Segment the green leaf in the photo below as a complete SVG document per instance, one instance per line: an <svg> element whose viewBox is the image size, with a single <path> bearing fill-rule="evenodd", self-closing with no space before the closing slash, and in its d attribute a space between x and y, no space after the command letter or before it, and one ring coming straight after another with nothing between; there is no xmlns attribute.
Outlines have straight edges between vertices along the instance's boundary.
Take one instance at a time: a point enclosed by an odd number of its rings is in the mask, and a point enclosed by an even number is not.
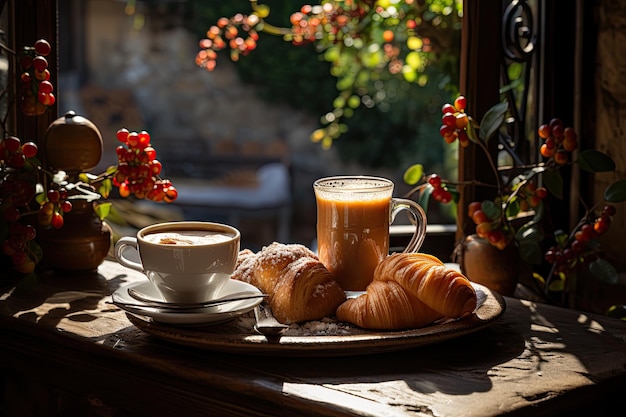
<svg viewBox="0 0 626 417"><path fill-rule="evenodd" d="M418 183L422 179L424 170L423 169L423 165L419 164L414 164L407 169L404 173L403 178L404 182L409 185L414 185Z"/></svg>
<svg viewBox="0 0 626 417"><path fill-rule="evenodd" d="M549 289L550 291L555 292L560 292L564 290L565 286L565 281L560 279L559 280L555 280L551 282L550 281Z"/></svg>
<svg viewBox="0 0 626 417"><path fill-rule="evenodd" d="M535 221L530 221L521 227L516 233L516 239L521 242L522 241L532 241L539 242L544 239L544 235L540 227L539 228Z"/></svg>
<svg viewBox="0 0 626 417"><path fill-rule="evenodd" d="M626 201L626 179L622 179L615 182L608 186L604 194L604 199L608 202L617 203Z"/></svg>
<svg viewBox="0 0 626 417"><path fill-rule="evenodd" d="M479 127L473 119L469 116L468 117L468 126L466 130L469 140L475 143L479 141L479 139L476 135L476 129Z"/></svg>
<svg viewBox="0 0 626 417"><path fill-rule="evenodd" d="M519 242L519 252L521 257L526 263L538 265L541 264L544 258L543 253L538 241L531 239L524 239Z"/></svg>
<svg viewBox="0 0 626 417"><path fill-rule="evenodd" d="M461 196L461 193L455 188L450 187L448 190L451 193L452 197L452 202L455 202L453 203L458 204L459 201Z"/></svg>
<svg viewBox="0 0 626 417"><path fill-rule="evenodd" d="M606 315L609 317L617 318L619 319L626 320L626 305L613 305L607 310Z"/></svg>
<svg viewBox="0 0 626 417"><path fill-rule="evenodd" d="M542 287L545 286L545 280L541 275L536 272L533 272L533 276L534 280L538 281L538 282Z"/></svg>
<svg viewBox="0 0 626 417"><path fill-rule="evenodd" d="M544 184L548 191L553 194L556 198L561 199L563 198L563 190L564 188L563 179L560 172L556 170L548 170L544 172L543 177Z"/></svg>
<svg viewBox="0 0 626 417"><path fill-rule="evenodd" d="M554 236L555 242L559 245L564 245L564 244L568 238L568 234L564 231L560 229L559 229L554 232Z"/></svg>
<svg viewBox="0 0 626 417"><path fill-rule="evenodd" d="M431 195L434 189L433 185L428 184L420 194L417 203L425 210L427 210L430 198Z"/></svg>
<svg viewBox="0 0 626 417"><path fill-rule="evenodd" d="M107 203L103 203L95 205L94 210L95 214L102 220L106 218L109 214L111 210L112 203L108 202Z"/></svg>
<svg viewBox="0 0 626 417"><path fill-rule="evenodd" d="M488 200L481 202L481 207L482 211L486 214L489 219L493 220L498 219L501 217L502 211L501 207L497 205L492 201Z"/></svg>
<svg viewBox="0 0 626 417"><path fill-rule="evenodd" d="M117 171L118 169L117 165L113 165L111 166L110 166L106 169L105 174L110 176L114 175Z"/></svg>
<svg viewBox="0 0 626 417"><path fill-rule="evenodd" d="M576 161L580 168L589 172L605 172L614 171L616 168L615 162L605 153L592 149L590 150L585 150L580 152Z"/></svg>
<svg viewBox="0 0 626 417"><path fill-rule="evenodd" d="M492 107L486 112L481 121L479 135L480 139L487 142L500 127L503 123L506 112L508 109L508 105L505 101Z"/></svg>
<svg viewBox="0 0 626 417"><path fill-rule="evenodd" d="M517 216L520 213L521 209L520 205L519 200L518 198L513 198L506 206L506 210L505 214L507 218L513 218Z"/></svg>
<svg viewBox="0 0 626 417"><path fill-rule="evenodd" d="M589 269L593 274L597 278L601 281L611 284L616 284L619 280L617 271L613 265L609 262L601 258L597 259L589 264Z"/></svg>
<svg viewBox="0 0 626 417"><path fill-rule="evenodd" d="M98 189L98 193L104 198L108 198L113 186L112 184L112 180L110 179L107 179L103 180Z"/></svg>

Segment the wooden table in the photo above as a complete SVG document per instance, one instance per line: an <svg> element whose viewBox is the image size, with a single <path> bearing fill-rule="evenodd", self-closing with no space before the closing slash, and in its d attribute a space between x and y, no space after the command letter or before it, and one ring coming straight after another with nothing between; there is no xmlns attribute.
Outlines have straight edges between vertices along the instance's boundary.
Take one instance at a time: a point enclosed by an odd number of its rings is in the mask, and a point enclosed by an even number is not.
<svg viewBox="0 0 626 417"><path fill-rule="evenodd" d="M52 274L44 276L34 288L10 288L0 291L0 384L4 389L4 399L0 400L0 416L211 416L220 415L263 416L473 416L520 415L545 416L570 415L574 412L599 415L610 406L626 406L626 322L506 297L506 313L485 329L440 343L391 353L327 358L260 357L196 349L158 339L133 326L123 311L107 303L113 290L144 277L113 262L105 261L97 273L72 275Z"/></svg>

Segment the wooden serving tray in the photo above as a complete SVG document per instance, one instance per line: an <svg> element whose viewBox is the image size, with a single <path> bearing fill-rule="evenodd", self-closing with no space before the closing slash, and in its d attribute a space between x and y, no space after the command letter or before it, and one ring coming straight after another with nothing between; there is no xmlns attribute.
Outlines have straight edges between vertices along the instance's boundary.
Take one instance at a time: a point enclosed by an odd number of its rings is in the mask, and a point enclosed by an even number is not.
<svg viewBox="0 0 626 417"><path fill-rule="evenodd" d="M242 354L267 356L353 356L394 351L418 347L440 342L478 331L488 326L504 313L506 306L504 300L500 295L481 285L473 283L478 295L479 305L472 314L463 318L430 325L422 328L399 331L369 331L342 323L332 326L330 331L306 332L296 325L292 326L286 334L275 340L270 340L252 330L253 323L246 323L247 317L238 318L226 323L205 327L186 327L157 323L148 318L127 313L129 320L140 329L158 338L171 342L196 348ZM327 327L329 321L319 324Z"/></svg>

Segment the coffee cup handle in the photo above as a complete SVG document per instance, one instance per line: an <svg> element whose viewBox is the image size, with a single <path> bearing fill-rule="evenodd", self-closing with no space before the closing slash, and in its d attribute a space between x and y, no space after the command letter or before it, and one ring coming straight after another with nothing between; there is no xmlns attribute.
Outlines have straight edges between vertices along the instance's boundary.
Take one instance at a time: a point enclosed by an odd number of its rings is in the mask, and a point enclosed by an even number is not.
<svg viewBox="0 0 626 417"><path fill-rule="evenodd" d="M392 205L390 215L390 224L392 223L399 212L405 210L409 211L412 215L415 221L416 228L412 237L409 243L404 250L403 253L411 253L418 252L424 241L426 233L427 220L425 212L419 204L409 199L396 198L392 198Z"/></svg>
<svg viewBox="0 0 626 417"><path fill-rule="evenodd" d="M124 252L126 248L131 247L138 253L137 244L137 238L129 236L124 236L119 239L115 244L114 253L116 260L122 265L140 272L144 272L142 264L126 257L125 258Z"/></svg>

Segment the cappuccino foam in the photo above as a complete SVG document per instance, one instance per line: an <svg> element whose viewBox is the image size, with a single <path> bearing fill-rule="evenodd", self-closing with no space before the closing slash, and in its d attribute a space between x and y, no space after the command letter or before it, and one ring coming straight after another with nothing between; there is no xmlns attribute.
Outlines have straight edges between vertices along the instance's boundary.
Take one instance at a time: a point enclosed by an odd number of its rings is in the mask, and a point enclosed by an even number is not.
<svg viewBox="0 0 626 417"><path fill-rule="evenodd" d="M143 237L148 242L157 244L191 246L192 245L209 245L227 241L233 238L231 237L233 236L219 232L199 230L182 230L180 231L160 232L148 234Z"/></svg>

